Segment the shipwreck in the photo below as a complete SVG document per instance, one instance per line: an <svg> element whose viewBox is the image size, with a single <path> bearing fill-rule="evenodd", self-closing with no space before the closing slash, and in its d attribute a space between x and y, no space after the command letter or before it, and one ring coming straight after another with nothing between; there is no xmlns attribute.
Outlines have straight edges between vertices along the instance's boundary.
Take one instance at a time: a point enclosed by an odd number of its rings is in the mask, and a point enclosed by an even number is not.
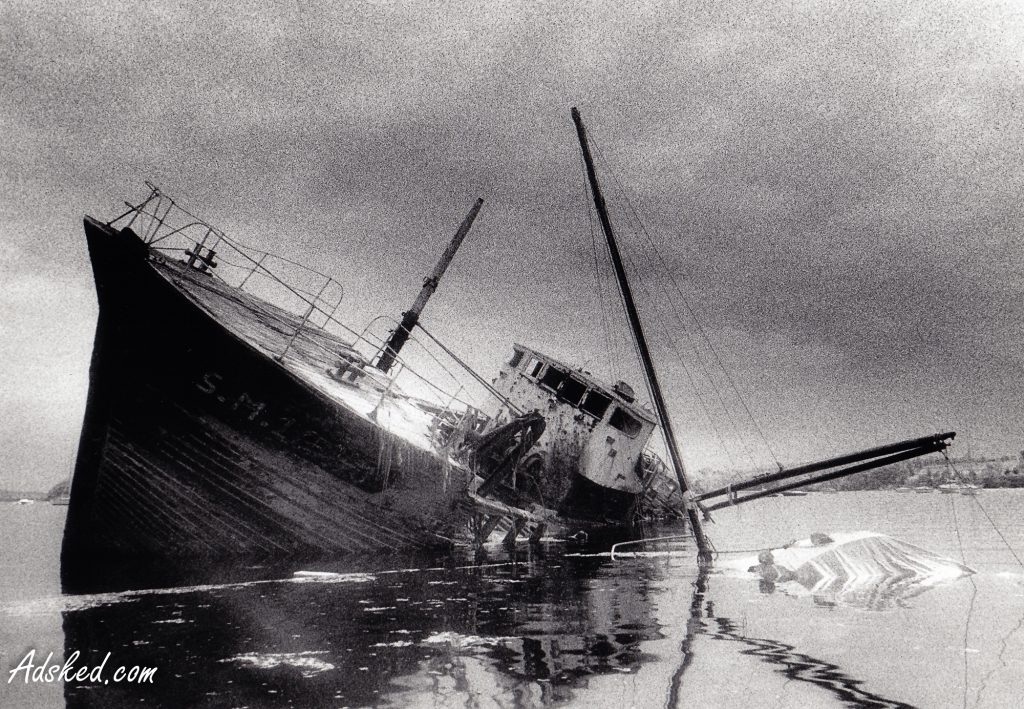
<svg viewBox="0 0 1024 709"><path fill-rule="evenodd" d="M608 383L526 344L516 344L493 380L485 379L424 328L420 316L483 205L474 204L411 307L380 337L369 327L357 332L340 320L344 289L331 277L286 258L243 245L151 185L146 198L109 222L86 217L84 225L99 305L86 411L71 488L62 555L66 564L99 557L184 557L265 554L290 556L423 548L500 539L506 542L609 531L629 533L644 516L660 512L685 516L703 559L713 550L701 527L707 499L720 495L730 504L943 449L953 434L941 434L778 472L699 496L693 494L604 202L581 118L573 114L595 209L599 217L654 410L648 409L627 382ZM412 340L432 348L445 376L425 370L405 353ZM473 402L451 369L471 378L487 394ZM650 450L651 434L661 429L668 462Z"/></svg>

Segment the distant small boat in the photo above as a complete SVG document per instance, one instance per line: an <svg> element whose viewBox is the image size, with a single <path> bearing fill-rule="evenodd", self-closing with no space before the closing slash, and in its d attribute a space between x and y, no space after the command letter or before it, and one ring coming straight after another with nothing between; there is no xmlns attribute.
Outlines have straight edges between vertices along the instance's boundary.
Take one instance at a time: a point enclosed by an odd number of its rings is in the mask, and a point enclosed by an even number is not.
<svg viewBox="0 0 1024 709"><path fill-rule="evenodd" d="M810 494L806 491L802 490L788 490L781 493L782 496L794 496L801 497Z"/></svg>
<svg viewBox="0 0 1024 709"><path fill-rule="evenodd" d="M914 488L913 488L915 493L929 493L934 491L934 488L926 486L919 486Z"/></svg>
<svg viewBox="0 0 1024 709"><path fill-rule="evenodd" d="M22 499L17 500L16 504L21 505L27 505L34 504L35 500L30 499L26 498L22 498Z"/></svg>
<svg viewBox="0 0 1024 709"><path fill-rule="evenodd" d="M967 483L949 483L938 486L941 493L952 494L958 493L966 495L976 495L980 487L979 485Z"/></svg>

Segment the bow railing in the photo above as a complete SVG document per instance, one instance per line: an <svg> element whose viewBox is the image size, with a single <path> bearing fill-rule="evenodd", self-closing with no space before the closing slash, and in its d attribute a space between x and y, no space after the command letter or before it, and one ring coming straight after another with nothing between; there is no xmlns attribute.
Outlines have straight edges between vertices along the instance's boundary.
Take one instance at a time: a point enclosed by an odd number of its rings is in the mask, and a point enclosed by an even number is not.
<svg viewBox="0 0 1024 709"><path fill-rule="evenodd" d="M397 319L380 315L359 331L342 322L339 310L345 295L343 286L333 277L288 257L245 244L187 210L148 180L149 196L138 204L125 203L129 209L107 225L133 229L150 248L168 258L180 260L193 268L295 316L298 322L282 351L275 355L279 361L284 359L299 339L311 342L317 339L308 330L322 330L342 339L357 356L357 366L369 366L380 353L393 329L401 326ZM409 338L410 345L388 375L388 389L406 392L436 408L440 416L457 416L470 409L480 410L490 393L480 385L481 377L445 347L434 344L434 337L420 338L415 331Z"/></svg>

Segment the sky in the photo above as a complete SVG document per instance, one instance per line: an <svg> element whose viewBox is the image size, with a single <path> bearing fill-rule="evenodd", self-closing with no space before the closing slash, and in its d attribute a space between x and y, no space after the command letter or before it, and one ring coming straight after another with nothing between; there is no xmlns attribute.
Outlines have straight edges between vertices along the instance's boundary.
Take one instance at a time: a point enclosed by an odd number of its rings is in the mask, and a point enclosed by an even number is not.
<svg viewBox="0 0 1024 709"><path fill-rule="evenodd" d="M603 376L640 384L604 255L594 242L570 106L579 106L596 146L607 196L688 466L695 469L792 463L947 429L959 432L955 453L1018 454L1024 447L1024 263L1021 231L1024 187L1024 11L1018 2L679 2L265 3L100 3L9 0L0 7L0 427L0 488L44 489L70 473L81 425L97 307L80 219L87 214L108 220L145 195L147 178L231 235L331 272L345 285L344 319L358 328L376 315L402 313L476 196L485 206L423 317L424 324L489 378L520 341Z"/></svg>

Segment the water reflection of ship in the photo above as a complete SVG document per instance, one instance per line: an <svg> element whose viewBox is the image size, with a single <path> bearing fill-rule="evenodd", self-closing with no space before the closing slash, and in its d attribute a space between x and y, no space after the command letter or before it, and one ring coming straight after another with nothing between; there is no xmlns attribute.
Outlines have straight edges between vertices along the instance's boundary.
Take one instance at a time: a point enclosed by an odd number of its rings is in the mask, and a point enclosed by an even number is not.
<svg viewBox="0 0 1024 709"><path fill-rule="evenodd" d="M290 702L302 706L435 703L447 705L482 696L521 705L586 702L601 695L621 675L631 675L637 702L675 705L696 688L685 680L694 657L707 652L704 643L725 640L746 646L740 653L771 665L788 680L811 683L856 706L905 707L867 690L847 672L780 639L747 636L723 610L726 584L737 581L692 567L689 553L683 569L661 559L637 558L626 568L601 557L497 557L484 564L422 556L324 566L320 575L295 577L288 568L224 568L197 574L190 569L167 570L135 581L136 586L178 585L162 591L108 591L101 578L64 613L65 653L82 652L81 664L96 665L108 651L117 659L159 668L155 685L65 686L68 706L134 706L144 697L147 705L276 706ZM126 575L116 582L123 589L130 579Z"/></svg>
<svg viewBox="0 0 1024 709"><path fill-rule="evenodd" d="M136 580L136 585L177 584L164 591L123 591L107 594L99 579L81 601L82 608L64 613L65 653L82 652L80 664L95 665L108 652L142 666L160 667L160 682L145 687L68 685L65 690L69 706L134 706L141 697L149 703L261 705L269 700L315 706L339 702L356 705L378 702L384 697L422 692L438 682L455 686L480 673L503 695L539 691L548 699L566 698L587 686L590 676L635 671L645 659L641 643L658 637L645 574L624 576L600 558L527 559L513 564L504 556L485 566L414 556L395 565L428 571L376 571L371 567L337 566L338 574L296 580L283 568L224 569L199 575L184 569Z"/></svg>
<svg viewBox="0 0 1024 709"><path fill-rule="evenodd" d="M427 673L440 673L451 678L453 682L475 680L475 686L464 685L467 694L507 696L522 705L543 705L572 700L585 702L596 678L612 675L637 673L643 664L655 658L644 652L643 644L660 636L660 629L654 617L647 577L621 575L603 562L576 560L568 577L579 582L575 587L566 584L566 577L561 574L539 573L524 582L533 586L525 594L525 617L517 618L513 633L482 652L473 652L456 636L446 640L443 655L434 659ZM504 632L499 624L481 623L478 634L487 637ZM507 596L499 590L497 600L507 603ZM538 594L544 601L537 603Z"/></svg>
<svg viewBox="0 0 1024 709"><path fill-rule="evenodd" d="M708 569L702 566L694 583L694 590L686 625L686 632L680 644L680 659L671 680L665 707L681 706L680 702L684 676L693 658L695 641L702 635L712 640L737 642L747 646L740 654L754 657L775 667L775 671L785 675L787 681L807 682L830 693L849 706L877 708L911 709L911 705L887 698L862 688L863 681L850 676L837 665L805 653L799 652L796 646L772 639L748 637L734 620L716 614Z"/></svg>
<svg viewBox="0 0 1024 709"><path fill-rule="evenodd" d="M836 698L850 706L876 708L911 709L912 705L899 701L889 699L862 688L862 681L849 676L837 665L798 651L795 646L768 638L754 638L746 636L733 620L726 618L717 618L709 615L708 632L713 639L739 642L749 647L741 652L773 666L789 680L808 682L833 694Z"/></svg>

